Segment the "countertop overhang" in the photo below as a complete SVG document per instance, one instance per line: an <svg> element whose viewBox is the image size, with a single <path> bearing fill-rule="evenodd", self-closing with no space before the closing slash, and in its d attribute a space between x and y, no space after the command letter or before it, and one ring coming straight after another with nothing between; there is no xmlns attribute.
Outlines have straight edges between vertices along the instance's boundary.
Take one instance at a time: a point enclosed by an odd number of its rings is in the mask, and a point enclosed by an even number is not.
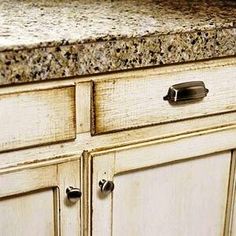
<svg viewBox="0 0 236 236"><path fill-rule="evenodd" d="M75 0L69 1L63 0L49 1L41 0L37 1L29 0L0 1L0 85L30 82L94 74L167 64L178 63L236 55L236 2L232 0L179 0L175 1L167 0L128 0L99 1L91 0Z"/></svg>

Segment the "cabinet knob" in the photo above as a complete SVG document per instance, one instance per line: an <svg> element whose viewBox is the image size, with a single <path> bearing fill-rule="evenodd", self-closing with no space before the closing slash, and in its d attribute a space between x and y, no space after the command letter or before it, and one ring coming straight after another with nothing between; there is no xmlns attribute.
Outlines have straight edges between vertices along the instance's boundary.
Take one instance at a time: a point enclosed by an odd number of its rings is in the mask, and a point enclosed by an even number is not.
<svg viewBox="0 0 236 236"><path fill-rule="evenodd" d="M99 181L99 186L100 188L102 193L108 193L113 191L114 189L114 184L113 182L108 180L103 179Z"/></svg>
<svg viewBox="0 0 236 236"><path fill-rule="evenodd" d="M67 197L70 202L74 203L76 202L81 198L82 194L82 193L80 189L75 187L69 186L66 190Z"/></svg>

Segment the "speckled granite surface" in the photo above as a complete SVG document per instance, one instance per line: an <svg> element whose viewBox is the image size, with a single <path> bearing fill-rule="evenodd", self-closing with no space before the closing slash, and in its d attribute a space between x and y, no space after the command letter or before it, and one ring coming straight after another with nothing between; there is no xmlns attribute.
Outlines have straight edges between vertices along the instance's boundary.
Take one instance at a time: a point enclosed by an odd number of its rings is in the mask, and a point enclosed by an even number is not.
<svg viewBox="0 0 236 236"><path fill-rule="evenodd" d="M66 77L92 74L150 66L191 61L219 57L236 55L236 1L232 0L131 0L102 0L98 1L92 0L36 0L15 0L7 1L1 0L0 8L0 85L25 82L55 79Z"/></svg>

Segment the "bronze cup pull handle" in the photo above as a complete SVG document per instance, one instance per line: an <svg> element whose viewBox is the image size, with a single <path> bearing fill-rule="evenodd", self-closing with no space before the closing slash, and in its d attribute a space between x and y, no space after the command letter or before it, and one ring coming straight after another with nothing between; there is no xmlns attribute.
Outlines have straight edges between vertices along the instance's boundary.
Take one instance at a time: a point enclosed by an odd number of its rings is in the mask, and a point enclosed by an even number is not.
<svg viewBox="0 0 236 236"><path fill-rule="evenodd" d="M207 95L209 91L205 86L204 82L202 81L191 81L193 82L188 82L176 84L171 86L168 91L167 95L164 97L162 98L172 104L176 104L180 102L189 101L195 101L202 99L207 96Z"/></svg>

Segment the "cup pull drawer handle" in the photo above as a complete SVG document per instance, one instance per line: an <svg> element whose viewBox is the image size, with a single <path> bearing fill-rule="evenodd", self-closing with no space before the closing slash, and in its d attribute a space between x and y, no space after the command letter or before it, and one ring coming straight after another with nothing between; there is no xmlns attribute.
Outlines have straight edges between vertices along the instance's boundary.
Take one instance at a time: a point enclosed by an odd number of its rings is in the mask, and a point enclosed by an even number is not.
<svg viewBox="0 0 236 236"><path fill-rule="evenodd" d="M162 99L169 101L169 103L175 104L184 101L193 101L202 99L207 96L207 95L209 91L205 86L204 82L202 81L191 81L193 82L188 82L176 84L171 86L169 89L167 95Z"/></svg>

